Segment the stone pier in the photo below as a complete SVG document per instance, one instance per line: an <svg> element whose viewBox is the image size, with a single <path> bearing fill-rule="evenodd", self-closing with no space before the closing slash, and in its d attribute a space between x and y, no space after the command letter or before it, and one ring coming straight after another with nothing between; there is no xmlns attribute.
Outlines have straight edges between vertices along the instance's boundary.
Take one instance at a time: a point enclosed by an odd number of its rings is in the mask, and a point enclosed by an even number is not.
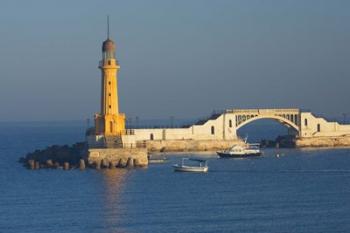
<svg viewBox="0 0 350 233"><path fill-rule="evenodd" d="M127 161L131 159L132 159L134 164L137 166L147 166L148 164L148 160L147 156L148 156L147 148L89 148L88 151L87 160L89 164L94 164L101 163L101 161L105 161L109 163L116 164L116 165L120 163L120 161Z"/></svg>
<svg viewBox="0 0 350 233"><path fill-rule="evenodd" d="M146 148L151 152L179 152L200 151L215 151L229 148L237 144L241 144L245 143L241 140L237 139L235 140L151 140L145 141Z"/></svg>

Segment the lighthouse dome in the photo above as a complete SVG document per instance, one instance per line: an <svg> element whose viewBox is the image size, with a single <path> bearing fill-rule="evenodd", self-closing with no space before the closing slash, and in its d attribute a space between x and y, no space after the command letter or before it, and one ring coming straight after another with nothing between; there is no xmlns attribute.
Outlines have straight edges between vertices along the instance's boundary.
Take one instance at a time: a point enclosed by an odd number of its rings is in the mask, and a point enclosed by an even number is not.
<svg viewBox="0 0 350 233"><path fill-rule="evenodd" d="M108 39L104 41L102 47L102 51L105 52L110 51L114 51L115 49L115 43L110 39Z"/></svg>

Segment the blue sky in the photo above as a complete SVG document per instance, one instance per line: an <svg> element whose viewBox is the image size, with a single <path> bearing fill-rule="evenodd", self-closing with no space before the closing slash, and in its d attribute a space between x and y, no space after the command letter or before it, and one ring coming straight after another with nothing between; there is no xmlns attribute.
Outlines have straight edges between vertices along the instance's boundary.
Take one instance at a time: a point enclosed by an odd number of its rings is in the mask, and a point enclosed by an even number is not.
<svg viewBox="0 0 350 233"><path fill-rule="evenodd" d="M2 0L0 10L0 121L17 120L78 120L90 117L99 110L100 72L96 66L101 57L101 43L106 37L106 15L110 14L111 26L111 36L117 44L117 56L121 66L119 81L120 109L130 117L155 118L192 118L210 114L215 109L235 108L296 107L310 109L317 113L340 117L343 112L350 112L350 45L350 1L267 0L215 1L198 0L100 1L49 1L30 1Z"/></svg>

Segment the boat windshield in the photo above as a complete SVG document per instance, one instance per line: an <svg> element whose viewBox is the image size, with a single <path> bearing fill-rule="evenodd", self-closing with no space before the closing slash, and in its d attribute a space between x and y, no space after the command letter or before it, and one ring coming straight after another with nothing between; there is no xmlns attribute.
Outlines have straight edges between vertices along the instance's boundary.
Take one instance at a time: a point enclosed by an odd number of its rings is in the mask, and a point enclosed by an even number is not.
<svg viewBox="0 0 350 233"><path fill-rule="evenodd" d="M198 162L200 167L204 166L202 165L206 166L207 164L207 160L202 159L198 158L182 158L182 165L183 165L186 163L183 161L188 160L186 161L191 161Z"/></svg>
<svg viewBox="0 0 350 233"><path fill-rule="evenodd" d="M249 144L249 148L252 149L259 149L260 148L260 144L258 143L252 143L254 144Z"/></svg>

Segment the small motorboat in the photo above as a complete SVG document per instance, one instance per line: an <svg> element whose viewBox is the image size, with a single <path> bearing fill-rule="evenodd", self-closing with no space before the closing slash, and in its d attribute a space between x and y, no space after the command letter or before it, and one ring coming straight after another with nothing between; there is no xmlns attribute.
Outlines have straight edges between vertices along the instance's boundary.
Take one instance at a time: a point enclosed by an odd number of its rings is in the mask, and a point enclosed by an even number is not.
<svg viewBox="0 0 350 233"><path fill-rule="evenodd" d="M173 165L174 171L181 172L207 172L208 170L207 161L202 159L192 158L182 158L182 163L180 164L175 164ZM191 161L198 162L199 165L197 166L189 165L188 163L186 166L185 161Z"/></svg>
<svg viewBox="0 0 350 233"><path fill-rule="evenodd" d="M240 158L254 156L259 156L262 154L260 148L260 144L252 144L246 143L243 145L235 145L230 148L226 150L221 151L217 151L217 153L220 157L225 158Z"/></svg>
<svg viewBox="0 0 350 233"><path fill-rule="evenodd" d="M158 157L152 156L148 156L148 163L151 164L156 164L165 163L167 160L168 159L164 156L156 156Z"/></svg>

